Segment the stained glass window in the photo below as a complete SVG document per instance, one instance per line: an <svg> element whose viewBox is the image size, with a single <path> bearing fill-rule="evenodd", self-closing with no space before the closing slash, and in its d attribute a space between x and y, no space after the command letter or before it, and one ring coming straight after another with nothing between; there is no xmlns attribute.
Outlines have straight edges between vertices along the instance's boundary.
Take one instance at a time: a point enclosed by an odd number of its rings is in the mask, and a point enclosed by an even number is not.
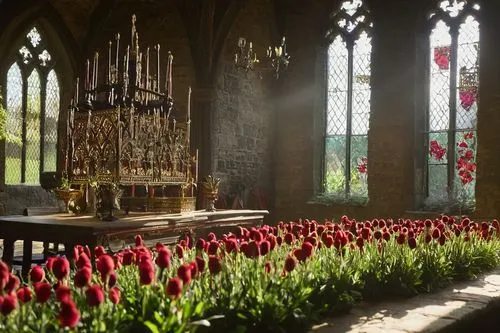
<svg viewBox="0 0 500 333"><path fill-rule="evenodd" d="M18 59L10 67L7 73L6 86L7 131L5 147L5 184L39 184L40 171L55 171L57 158L57 125L59 116L60 100L60 91L57 75L53 67L52 58L44 43L43 37L36 28L32 28L27 34L23 44L17 47Z"/></svg>
<svg viewBox="0 0 500 333"><path fill-rule="evenodd" d="M428 205L454 202L464 208L472 208L474 204L475 190L475 159L477 144L476 122L478 109L479 63L479 24L475 17L479 9L479 5L463 0L447 1L438 2L438 8L430 17L431 28L430 37L429 100L427 122L427 139L429 148L427 154L427 179Z"/></svg>
<svg viewBox="0 0 500 333"><path fill-rule="evenodd" d="M345 198L358 198L367 199L368 195L367 177L368 173L367 165L368 158L367 154L371 88L370 84L371 70L371 35L372 25L369 12L362 0L343 1L338 12L332 16L332 25L327 35L330 41L327 59L327 91L324 162L324 190L327 194L331 194Z"/></svg>

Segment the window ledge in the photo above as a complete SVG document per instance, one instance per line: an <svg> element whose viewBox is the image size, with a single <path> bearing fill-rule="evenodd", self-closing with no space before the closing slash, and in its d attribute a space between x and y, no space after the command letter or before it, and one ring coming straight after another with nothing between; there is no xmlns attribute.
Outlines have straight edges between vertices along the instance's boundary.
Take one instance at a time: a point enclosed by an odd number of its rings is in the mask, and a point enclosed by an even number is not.
<svg viewBox="0 0 500 333"><path fill-rule="evenodd" d="M344 197L335 195L323 194L319 194L312 197L309 201L305 202L310 205L318 205L330 207L331 206L341 205L359 207L366 207L368 203L368 198L364 197L354 197L356 196L348 197Z"/></svg>

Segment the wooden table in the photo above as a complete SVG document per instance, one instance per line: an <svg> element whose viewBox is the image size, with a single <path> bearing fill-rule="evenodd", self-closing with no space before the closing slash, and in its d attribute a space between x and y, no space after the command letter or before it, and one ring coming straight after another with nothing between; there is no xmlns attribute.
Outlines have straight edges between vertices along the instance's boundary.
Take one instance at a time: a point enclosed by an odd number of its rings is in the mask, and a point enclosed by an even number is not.
<svg viewBox="0 0 500 333"><path fill-rule="evenodd" d="M0 239L4 239L3 261L10 265L13 259L14 247L14 241L23 240L23 273L27 273L31 267L32 257L32 242L37 241L64 244L68 257L76 244L87 245L92 249L97 245L120 247L138 234L147 240L164 238L168 236L178 236L183 233L202 234L213 230L238 226L255 226L263 223L264 216L268 214L268 210L221 210L214 212L200 211L178 214L156 214L132 213L111 222L99 221L95 216L77 216L69 214L61 214L37 216L10 216L0 217Z"/></svg>

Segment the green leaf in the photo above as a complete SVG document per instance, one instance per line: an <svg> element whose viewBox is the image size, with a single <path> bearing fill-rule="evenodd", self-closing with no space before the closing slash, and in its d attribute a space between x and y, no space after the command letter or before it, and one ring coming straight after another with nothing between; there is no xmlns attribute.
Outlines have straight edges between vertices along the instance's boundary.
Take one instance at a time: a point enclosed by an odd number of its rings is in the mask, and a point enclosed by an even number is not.
<svg viewBox="0 0 500 333"><path fill-rule="evenodd" d="M144 321L144 326L145 326L149 329L151 333L160 333L160 331L156 325L150 321L146 321L145 323Z"/></svg>

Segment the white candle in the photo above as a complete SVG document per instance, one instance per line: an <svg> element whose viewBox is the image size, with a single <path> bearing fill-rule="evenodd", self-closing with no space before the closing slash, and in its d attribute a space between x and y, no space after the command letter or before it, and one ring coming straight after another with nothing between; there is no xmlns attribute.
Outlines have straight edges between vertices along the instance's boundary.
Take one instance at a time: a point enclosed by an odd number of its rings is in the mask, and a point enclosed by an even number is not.
<svg viewBox="0 0 500 333"><path fill-rule="evenodd" d="M117 33L116 38L116 43L117 41L116 48L116 58L115 62L116 72L116 81L118 81L118 77L119 73L118 69L119 63L119 49L120 39L120 35L121 34Z"/></svg>
<svg viewBox="0 0 500 333"><path fill-rule="evenodd" d="M160 75L160 44L157 44L157 92L160 93L160 84L161 80Z"/></svg>
<svg viewBox="0 0 500 333"><path fill-rule="evenodd" d="M126 60L125 65L126 67L125 72L128 78L129 72L129 66L130 50L130 45L127 46Z"/></svg>
<svg viewBox="0 0 500 333"><path fill-rule="evenodd" d="M190 115L191 101L191 96L192 90L190 85L188 88L188 97L187 114L187 121L191 120L190 119Z"/></svg>
<svg viewBox="0 0 500 333"><path fill-rule="evenodd" d="M89 90L90 80L90 62L88 58L86 61L86 71L85 84L84 88L85 90Z"/></svg>
<svg viewBox="0 0 500 333"><path fill-rule="evenodd" d="M112 82L111 66L112 50L112 41L109 41L108 54L108 84L111 84Z"/></svg>
<svg viewBox="0 0 500 333"><path fill-rule="evenodd" d="M75 98L76 104L78 104L79 98L79 77L77 77L76 80Z"/></svg>
<svg viewBox="0 0 500 333"><path fill-rule="evenodd" d="M150 60L150 49L151 48L147 47L146 56L146 90L149 90L150 88L149 72L150 66L149 68ZM146 92L146 103L148 102L149 98L149 92Z"/></svg>

